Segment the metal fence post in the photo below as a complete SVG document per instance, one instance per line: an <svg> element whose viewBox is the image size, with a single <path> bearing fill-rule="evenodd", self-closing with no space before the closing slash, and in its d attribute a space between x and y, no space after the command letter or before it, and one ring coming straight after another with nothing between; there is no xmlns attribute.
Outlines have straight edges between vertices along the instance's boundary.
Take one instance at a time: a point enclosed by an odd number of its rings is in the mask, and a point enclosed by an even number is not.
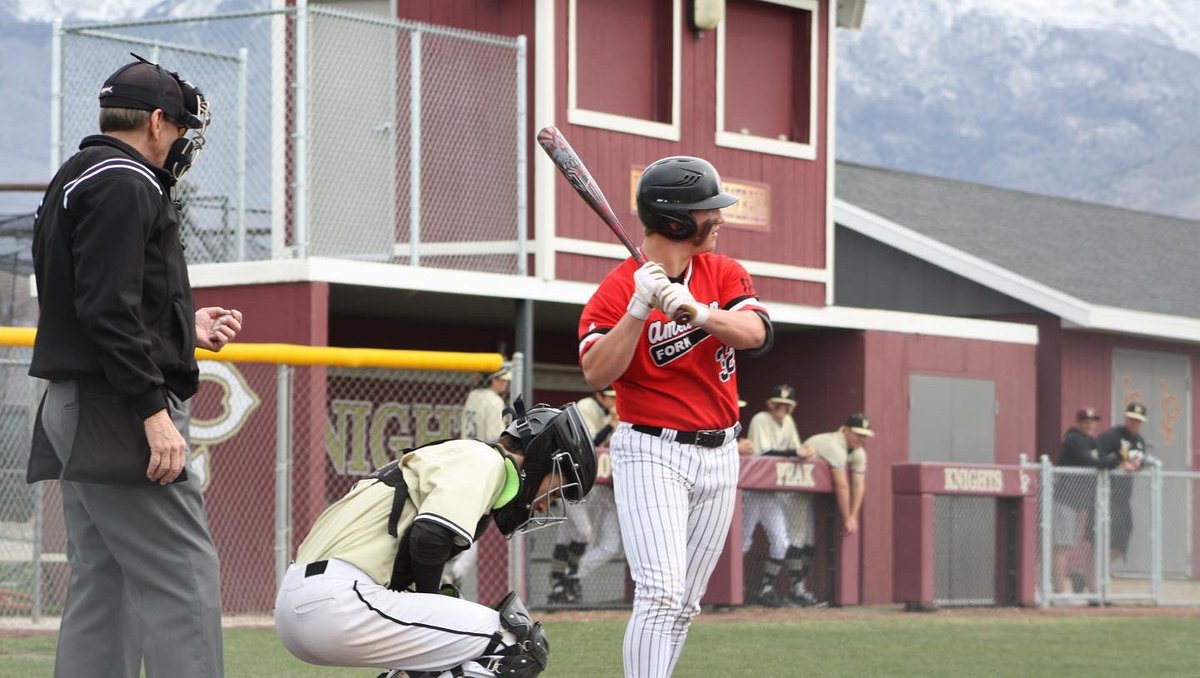
<svg viewBox="0 0 1200 678"><path fill-rule="evenodd" d="M31 566L31 613L33 622L37 623L43 613L43 563L42 550L44 523L44 482L33 483L33 512ZM27 431L25 439L30 440L37 423L36 418L42 393L41 382L28 377L26 382L33 386L26 419Z"/></svg>
<svg viewBox="0 0 1200 678"><path fill-rule="evenodd" d="M528 203L527 188L527 136L526 81L527 55L526 36L518 35L516 45L516 111L517 133L517 229L516 236L517 254L516 269L517 275L523 276L527 275L527 207Z"/></svg>
<svg viewBox="0 0 1200 678"><path fill-rule="evenodd" d="M237 199L235 255L237 261L246 261L246 225L245 221L246 209L247 116L248 76L248 48L243 47L238 50L238 91L236 131L237 146L236 173Z"/></svg>
<svg viewBox="0 0 1200 678"><path fill-rule="evenodd" d="M1097 589L1100 603L1107 602L1110 591L1110 553L1109 544L1110 536L1109 497L1111 473L1106 469L1101 469L1097 474L1096 500L1094 509L1095 517L1093 521L1094 528L1093 541L1095 548L1094 557L1096 565L1096 574Z"/></svg>
<svg viewBox="0 0 1200 678"><path fill-rule="evenodd" d="M1151 462L1150 494L1151 524L1151 589L1153 600L1156 605L1161 603L1163 583L1163 490L1162 463L1156 459Z"/></svg>
<svg viewBox="0 0 1200 678"><path fill-rule="evenodd" d="M509 539L508 558L509 589L516 592L524 600L528 598L527 573L528 546L525 535L519 534ZM524 354L518 351L513 353L510 363L510 369L513 377L510 392L514 396L524 394L525 383Z"/></svg>
<svg viewBox="0 0 1200 678"><path fill-rule="evenodd" d="M413 29L410 35L410 99L409 106L410 128L409 187L409 221L410 241L409 264L413 266L420 266L421 186L421 106L422 36L419 29Z"/></svg>
<svg viewBox="0 0 1200 678"><path fill-rule="evenodd" d="M63 88L62 63L63 59L62 44L62 35L63 31L61 18L54 18L52 26L51 61L50 136L50 171L47 177L56 174L62 161L62 145L63 115L62 110Z"/></svg>
<svg viewBox="0 0 1200 678"><path fill-rule="evenodd" d="M1040 460L1040 476L1039 480L1040 502L1040 558L1041 570L1040 574L1042 593L1040 599L1042 607L1047 607L1053 593L1052 550L1053 482L1053 468L1048 455L1041 455Z"/></svg>
<svg viewBox="0 0 1200 678"><path fill-rule="evenodd" d="M281 363L277 368L276 416L275 495L275 547L276 585L281 585L288 566L290 557L291 527L290 499L291 493L291 406L292 402L290 380L292 367Z"/></svg>
<svg viewBox="0 0 1200 678"><path fill-rule="evenodd" d="M294 98L295 112L293 141L294 163L294 206L293 210L294 250L296 258L306 258L308 243L307 204L307 101L308 51L309 47L308 34L308 22L309 16L307 0L295 0L296 16L295 59L294 64L295 70Z"/></svg>

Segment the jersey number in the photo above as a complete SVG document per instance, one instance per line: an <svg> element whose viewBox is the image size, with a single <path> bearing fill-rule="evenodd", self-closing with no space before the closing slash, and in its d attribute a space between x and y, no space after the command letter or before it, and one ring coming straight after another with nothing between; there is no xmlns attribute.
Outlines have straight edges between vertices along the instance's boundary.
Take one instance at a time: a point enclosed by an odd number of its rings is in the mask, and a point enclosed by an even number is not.
<svg viewBox="0 0 1200 678"><path fill-rule="evenodd" d="M719 377L722 382L728 382L736 371L735 350L731 347L726 347L722 346L715 354L715 358L720 367Z"/></svg>

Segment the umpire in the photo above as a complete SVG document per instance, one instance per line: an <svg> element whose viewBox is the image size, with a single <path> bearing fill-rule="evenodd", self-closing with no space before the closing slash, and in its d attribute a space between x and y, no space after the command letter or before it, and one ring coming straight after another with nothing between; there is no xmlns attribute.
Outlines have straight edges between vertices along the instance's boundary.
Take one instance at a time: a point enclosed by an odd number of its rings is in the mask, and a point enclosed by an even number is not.
<svg viewBox="0 0 1200 678"><path fill-rule="evenodd" d="M56 655L55 676L139 677L144 659L147 677L215 677L223 675L219 571L198 482L186 479L188 400L198 388L195 346L219 351L241 328L241 312L219 308L194 309L180 235L180 213L171 196L176 182L193 163L210 116L201 92L178 76L140 58L116 71L100 88L99 135L88 136L52 180L36 215L32 248L41 315L29 374L51 381L37 413L27 480L60 480L71 573Z"/></svg>

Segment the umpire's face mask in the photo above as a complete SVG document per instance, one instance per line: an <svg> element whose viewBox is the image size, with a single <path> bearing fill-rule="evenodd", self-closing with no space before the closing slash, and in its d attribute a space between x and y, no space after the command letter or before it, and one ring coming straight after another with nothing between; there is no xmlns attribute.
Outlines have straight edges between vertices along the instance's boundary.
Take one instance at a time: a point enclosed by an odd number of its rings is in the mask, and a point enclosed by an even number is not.
<svg viewBox="0 0 1200 678"><path fill-rule="evenodd" d="M204 146L206 129L211 120L211 116L207 101L197 91L196 95L197 107L197 116L201 122L201 127L190 131L190 136L185 136L175 140L168 151L164 167L177 181L185 175L191 168Z"/></svg>

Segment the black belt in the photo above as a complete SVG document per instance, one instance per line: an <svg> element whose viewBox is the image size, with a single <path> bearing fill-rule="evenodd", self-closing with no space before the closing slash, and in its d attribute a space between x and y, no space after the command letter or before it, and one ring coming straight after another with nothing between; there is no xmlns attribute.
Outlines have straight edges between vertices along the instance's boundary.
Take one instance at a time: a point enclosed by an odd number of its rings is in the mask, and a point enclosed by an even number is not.
<svg viewBox="0 0 1200 678"><path fill-rule="evenodd" d="M305 578L325 573L328 564L328 560L314 561L306 565L305 570Z"/></svg>
<svg viewBox="0 0 1200 678"><path fill-rule="evenodd" d="M723 429L716 429L712 430L684 431L677 431L674 438L675 442L709 448L718 448L725 444L727 431ZM664 432L662 427L639 425L631 425L633 430L644 434L661 437ZM734 437L740 429L740 424L734 426Z"/></svg>

